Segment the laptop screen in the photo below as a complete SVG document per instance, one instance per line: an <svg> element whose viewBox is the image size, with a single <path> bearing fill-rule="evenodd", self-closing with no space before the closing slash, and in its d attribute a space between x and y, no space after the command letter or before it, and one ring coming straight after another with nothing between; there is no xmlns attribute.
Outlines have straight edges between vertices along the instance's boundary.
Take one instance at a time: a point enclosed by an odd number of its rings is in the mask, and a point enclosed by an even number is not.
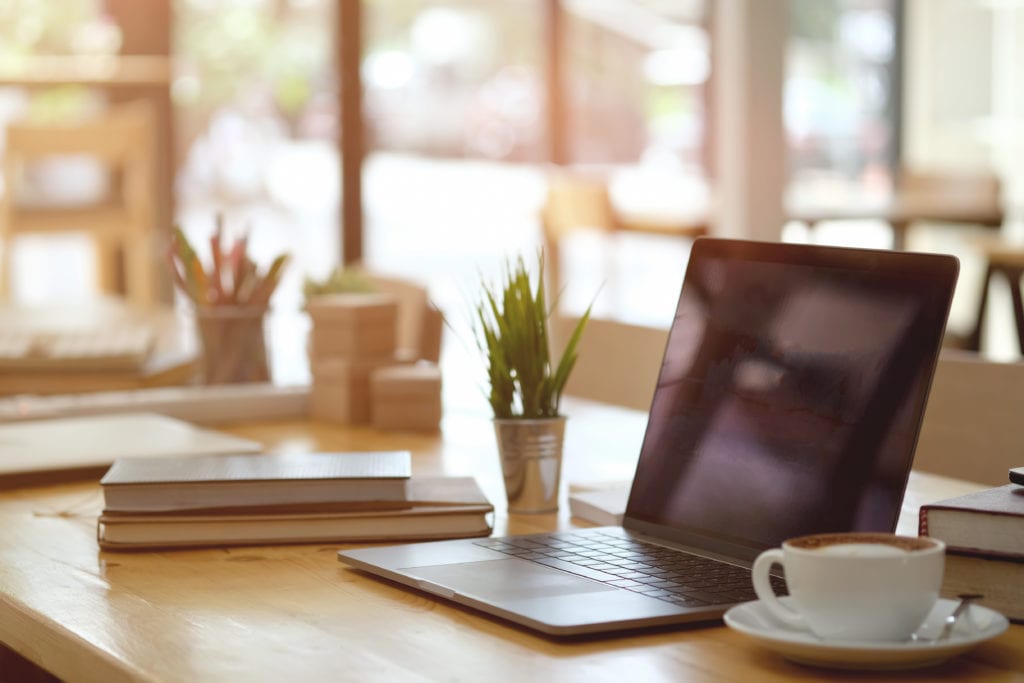
<svg viewBox="0 0 1024 683"><path fill-rule="evenodd" d="M692 544L750 556L800 534L848 530L894 530L956 279L957 259L945 256L705 239L694 244L669 338L626 515L626 526Z"/></svg>

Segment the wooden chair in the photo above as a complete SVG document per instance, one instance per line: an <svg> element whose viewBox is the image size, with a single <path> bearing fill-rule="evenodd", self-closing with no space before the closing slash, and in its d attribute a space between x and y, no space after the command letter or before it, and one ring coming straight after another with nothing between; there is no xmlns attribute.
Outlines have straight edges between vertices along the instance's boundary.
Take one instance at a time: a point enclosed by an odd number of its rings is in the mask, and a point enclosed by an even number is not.
<svg viewBox="0 0 1024 683"><path fill-rule="evenodd" d="M85 231L93 238L98 259L98 271L100 290L124 294L131 303L145 307L152 305L156 298L155 273L159 272L152 245L155 228L155 140L153 114L148 102L136 102L114 108L98 119L82 123L55 125L21 123L8 126L3 166L4 192L0 204L0 299L7 298L14 239L21 234ZM26 169L39 161L71 155L89 157L103 164L110 174L110 191L100 201L86 205L56 206L51 205L31 206L19 201L19 187Z"/></svg>
<svg viewBox="0 0 1024 683"><path fill-rule="evenodd" d="M1024 277L1024 248L1001 242L984 242L980 247L987 265L981 289L975 322L972 330L962 339L953 338L951 345L967 350L980 351L985 317L988 307L989 289L994 279L1001 278L1008 285L1011 297L1019 351L1024 356L1024 298L1021 291L1022 281Z"/></svg>
<svg viewBox="0 0 1024 683"><path fill-rule="evenodd" d="M901 242L911 222L918 221L974 226L995 230L1002 228L1005 214L1002 204L1002 185L999 176L991 172L956 172L905 168L898 175L898 200L895 206L893 226ZM998 277L1005 278L1011 291L1020 349L1024 354L1024 308L1020 288L1021 277L1024 273L1024 249L1010 244L996 235L973 239L987 264L973 329L965 335L947 334L946 346L975 351L980 349L982 328L988 303L988 292L992 280Z"/></svg>
<svg viewBox="0 0 1024 683"><path fill-rule="evenodd" d="M577 362L567 383L565 394L644 411L649 411L668 337L668 329L643 326L591 317L580 340ZM558 358L578 319L555 313L551 320L552 356Z"/></svg>
<svg viewBox="0 0 1024 683"><path fill-rule="evenodd" d="M615 216L609 193L603 180L573 175L557 175L550 178L546 199L540 214L544 248L546 253L546 274L549 292L561 292L564 284L561 272L561 241L576 230L587 229L609 232L615 228Z"/></svg>
<svg viewBox="0 0 1024 683"><path fill-rule="evenodd" d="M1008 363L988 361L973 353L945 349L940 356L931 389L913 464L915 469L995 486L1008 483L1008 468L1024 465L1024 420L1020 419L1021 407L1024 403L1024 363Z"/></svg>
<svg viewBox="0 0 1024 683"><path fill-rule="evenodd" d="M635 219L626 216L617 210L612 201L606 179L597 175L574 172L561 172L550 175L546 198L540 214L544 245L547 256L547 276L549 280L549 291L558 292L562 290L560 243L567 236L576 230L594 230L610 234L628 232L676 236L691 239L708 233L708 227L706 219L690 221Z"/></svg>
<svg viewBox="0 0 1024 683"><path fill-rule="evenodd" d="M901 250L906 247L908 233L912 225L923 222L986 228L996 230L1002 227L1005 215L1001 202L1001 185L999 177L989 172L955 172L905 167L897 172L895 190L891 199L883 204L859 203L850 205L794 208L790 212L790 218L805 223L811 231L820 223L836 221L884 221L890 225L893 233L893 249Z"/></svg>

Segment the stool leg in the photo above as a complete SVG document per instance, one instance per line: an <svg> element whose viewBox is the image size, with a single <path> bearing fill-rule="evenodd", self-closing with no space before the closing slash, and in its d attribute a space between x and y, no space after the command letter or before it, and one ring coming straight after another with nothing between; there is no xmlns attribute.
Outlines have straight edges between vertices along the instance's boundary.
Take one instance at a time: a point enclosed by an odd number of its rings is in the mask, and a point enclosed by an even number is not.
<svg viewBox="0 0 1024 683"><path fill-rule="evenodd" d="M1022 301L1021 284L1021 279L1024 274L1024 268L1015 267L1006 269L1006 274L1009 281L1013 303L1019 348L1020 352L1024 355L1024 301Z"/></svg>
<svg viewBox="0 0 1024 683"><path fill-rule="evenodd" d="M95 240L94 244L97 284L99 291L108 294L124 294L122 263L121 259L122 255L118 244L107 238L100 238Z"/></svg>
<svg viewBox="0 0 1024 683"><path fill-rule="evenodd" d="M150 241L147 236L137 236L126 243L123 254L124 258L123 262L125 281L126 298L141 308L151 307L155 301L154 280L155 266L151 257Z"/></svg>
<svg viewBox="0 0 1024 683"><path fill-rule="evenodd" d="M899 221L893 221L890 223L892 231L892 249L895 251L901 251L906 250L907 232L909 228L909 221L901 220Z"/></svg>
<svg viewBox="0 0 1024 683"><path fill-rule="evenodd" d="M980 351L980 341L982 328L987 305L988 295L990 286L995 270L991 264L988 264L986 270L979 299L977 318L972 332L968 335L964 341L965 350Z"/></svg>

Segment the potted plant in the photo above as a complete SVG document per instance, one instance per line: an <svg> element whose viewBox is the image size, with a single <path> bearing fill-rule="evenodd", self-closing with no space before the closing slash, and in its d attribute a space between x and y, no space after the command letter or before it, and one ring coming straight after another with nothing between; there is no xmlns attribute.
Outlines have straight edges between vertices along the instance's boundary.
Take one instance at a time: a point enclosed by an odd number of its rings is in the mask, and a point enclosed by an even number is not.
<svg viewBox="0 0 1024 683"><path fill-rule="evenodd" d="M508 264L498 285L484 284L484 295L476 307L474 324L477 343L486 363L489 401L493 412L495 429L509 504L510 512L550 512L556 510L565 422L560 410L561 395L577 358L577 346L590 314L589 308L577 323L556 363L551 357L549 321L553 308L549 308L544 283L544 258L540 254L536 278L532 278L522 257Z"/></svg>

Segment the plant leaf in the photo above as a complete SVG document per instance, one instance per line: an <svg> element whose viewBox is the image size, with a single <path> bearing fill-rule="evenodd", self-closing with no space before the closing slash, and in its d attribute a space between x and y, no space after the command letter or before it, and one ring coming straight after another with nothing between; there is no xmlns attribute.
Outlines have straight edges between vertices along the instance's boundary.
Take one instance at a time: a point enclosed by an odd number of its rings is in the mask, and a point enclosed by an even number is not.
<svg viewBox="0 0 1024 683"><path fill-rule="evenodd" d="M576 348L590 314L590 308L577 324L556 368L552 363L550 352L550 317L553 311L549 307L544 280L544 253L539 249L537 257L538 275L533 280L522 256L507 262L497 285L482 284L483 294L475 309L474 324L477 345L486 360L487 377L490 387L488 398L496 418L514 417L537 418L557 416L562 391L576 360Z"/></svg>

